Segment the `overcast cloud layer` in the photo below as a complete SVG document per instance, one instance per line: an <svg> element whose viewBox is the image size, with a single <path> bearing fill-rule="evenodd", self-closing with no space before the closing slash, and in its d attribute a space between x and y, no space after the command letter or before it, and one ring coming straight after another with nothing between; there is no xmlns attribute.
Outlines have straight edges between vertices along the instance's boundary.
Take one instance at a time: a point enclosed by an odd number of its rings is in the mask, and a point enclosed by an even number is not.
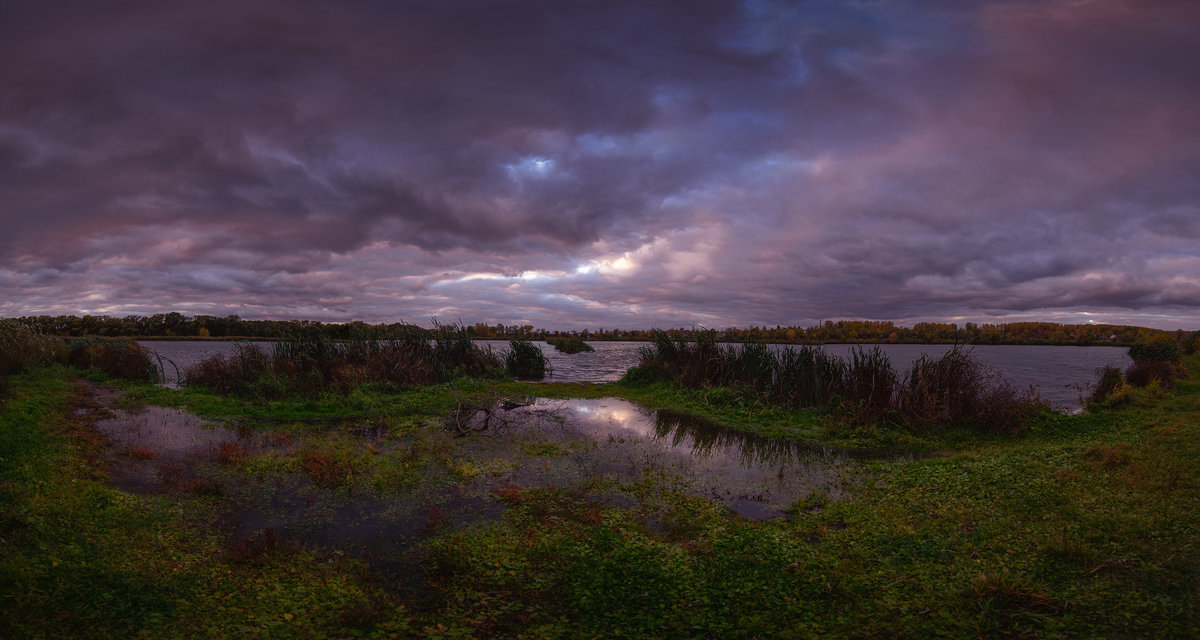
<svg viewBox="0 0 1200 640"><path fill-rule="evenodd" d="M0 316L58 313L123 315L166 312L323 320L504 322L557 328L809 324L825 319L1119 322L1166 328L1200 328L1200 4L1192 0L880 1L389 1L7 2L0 13Z"/></svg>

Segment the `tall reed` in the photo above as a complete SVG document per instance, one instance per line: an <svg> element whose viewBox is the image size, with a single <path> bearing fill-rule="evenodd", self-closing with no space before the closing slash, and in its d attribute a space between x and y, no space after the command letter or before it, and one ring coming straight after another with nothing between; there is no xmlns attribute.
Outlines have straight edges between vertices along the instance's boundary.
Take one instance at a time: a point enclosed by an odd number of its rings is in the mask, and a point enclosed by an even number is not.
<svg viewBox="0 0 1200 640"><path fill-rule="evenodd" d="M63 356L63 344L61 340L41 333L32 329L16 319L0 319L0 376L14 374L60 360Z"/></svg>
<svg viewBox="0 0 1200 640"><path fill-rule="evenodd" d="M218 392L273 397L294 393L344 392L364 384L384 384L399 388L430 384L458 377L501 377L504 372L499 359L488 349L477 347L461 325L437 325L432 332L413 326L394 328L385 334L355 332L345 341L335 341L320 331L300 332L272 345L269 352L253 344L238 344L229 356L215 355L189 368L184 372L184 385L206 386Z"/></svg>
<svg viewBox="0 0 1200 640"><path fill-rule="evenodd" d="M505 364L507 372L515 378L534 380L544 379L549 370L549 363L540 348L527 339L514 339L509 341L510 349L505 355Z"/></svg>
<svg viewBox="0 0 1200 640"><path fill-rule="evenodd" d="M878 347L855 347L845 359L832 356L812 345L774 349L762 344L719 345L714 332L697 333L697 340L690 342L663 332L656 332L650 345L640 350L641 362L627 376L626 381L643 382L655 378L671 380L685 387L730 387L744 395L790 409L823 408L852 424L891 423L917 432L959 426L982 432L1018 433L1031 413L1044 405L1031 393L1021 394L1001 378L989 376L967 348L956 347L940 357L923 356L903 378L893 368L887 355Z"/></svg>

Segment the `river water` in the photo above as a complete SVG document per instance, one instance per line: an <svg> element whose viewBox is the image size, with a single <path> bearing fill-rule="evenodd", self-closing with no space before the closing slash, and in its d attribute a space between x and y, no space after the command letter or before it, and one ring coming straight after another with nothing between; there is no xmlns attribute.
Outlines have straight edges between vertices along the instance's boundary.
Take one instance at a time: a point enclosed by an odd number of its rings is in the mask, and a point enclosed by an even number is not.
<svg viewBox="0 0 1200 640"><path fill-rule="evenodd" d="M1041 397L1059 409L1071 409L1079 406L1080 388L1096 382L1096 370L1106 365L1125 367L1131 364L1125 348L1024 345L981 345L970 347L982 365L1021 389L1033 386ZM639 361L639 348L649 345L644 342L615 342L595 341L589 343L596 351L589 353L565 354L542 342L534 342L546 356L553 370L547 381L584 382L614 382ZM142 341L141 344L174 364L165 365L168 384L176 381L175 366L180 371L211 355L232 353L235 343L218 341ZM935 345L885 344L880 346L889 357L895 370L903 375L922 354L938 356L951 349L952 345ZM833 355L846 356L855 345L832 344L822 347ZM501 354L508 349L508 341L477 341ZM260 342L265 348L270 349L270 343ZM782 350L786 345L771 345Z"/></svg>

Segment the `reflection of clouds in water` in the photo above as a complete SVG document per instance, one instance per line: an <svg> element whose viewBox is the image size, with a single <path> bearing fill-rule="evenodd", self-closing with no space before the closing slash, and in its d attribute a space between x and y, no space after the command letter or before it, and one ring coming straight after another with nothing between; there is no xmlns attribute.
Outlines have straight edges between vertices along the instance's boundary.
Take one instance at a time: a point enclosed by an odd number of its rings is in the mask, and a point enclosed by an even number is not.
<svg viewBox="0 0 1200 640"><path fill-rule="evenodd" d="M510 435L531 431L561 441L595 443L576 451L570 458L557 461L566 477L585 469L589 473L610 474L639 479L648 471L667 471L677 476L692 494L711 499L748 517L777 517L795 503L819 492L836 499L844 495L845 476L857 468L853 458L873 455L889 456L889 452L850 452L733 430L718 423L684 413L664 410L648 411L633 403L614 398L556 400L539 398L533 405L512 410L503 418Z"/></svg>

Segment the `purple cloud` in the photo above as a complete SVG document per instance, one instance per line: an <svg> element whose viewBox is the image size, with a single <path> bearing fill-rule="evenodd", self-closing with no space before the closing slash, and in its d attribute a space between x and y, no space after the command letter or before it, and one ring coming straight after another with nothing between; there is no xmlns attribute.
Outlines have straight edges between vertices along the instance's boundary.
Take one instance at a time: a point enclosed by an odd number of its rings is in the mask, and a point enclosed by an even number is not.
<svg viewBox="0 0 1200 640"><path fill-rule="evenodd" d="M1029 2L547 2L380 2L6 3L0 14L0 216L0 314L184 312L313 319L424 322L431 316L549 327L810 324L826 318L1105 321L1194 329L1200 320L1200 43L1200 7L1187 2L1116 0Z"/></svg>

